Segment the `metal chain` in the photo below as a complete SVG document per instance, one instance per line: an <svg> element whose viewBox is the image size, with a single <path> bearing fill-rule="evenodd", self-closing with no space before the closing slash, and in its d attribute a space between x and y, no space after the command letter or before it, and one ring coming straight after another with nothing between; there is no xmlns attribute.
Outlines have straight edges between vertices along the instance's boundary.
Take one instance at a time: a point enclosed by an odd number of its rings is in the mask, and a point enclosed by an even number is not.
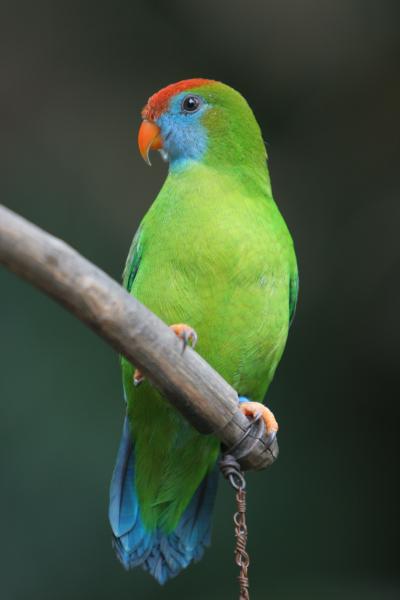
<svg viewBox="0 0 400 600"><path fill-rule="evenodd" d="M237 511L234 515L233 519L235 527L235 536L236 540L235 555L235 561L239 568L240 572L238 577L240 589L240 595L239 600L249 600L249 588L248 569L250 561L249 556L246 550L248 532L246 522L246 490L245 492L246 483L244 475L237 460L230 454L224 454L220 460L220 467L222 472L236 491Z"/></svg>
<svg viewBox="0 0 400 600"><path fill-rule="evenodd" d="M237 510L233 517L235 528L235 536L236 540L235 553L235 561L240 570L238 578L240 589L240 595L239 600L250 600L248 571L250 559L246 549L248 533L246 521L246 479L238 461L244 459L252 450L255 443L265 435L265 424L263 419L258 415L250 422L248 427L241 438L233 447L225 450L220 459L219 464L222 473L236 491ZM277 434L273 433L267 437L266 442L267 447L270 448ZM243 443L251 433L254 440L253 445L244 445ZM277 459L277 454L273 455L271 450L273 460Z"/></svg>
<svg viewBox="0 0 400 600"><path fill-rule="evenodd" d="M236 494L237 505L238 509L234 516L236 544L235 553L235 560L240 569L240 573L238 577L240 588L240 600L249 600L249 588L248 569L250 561L249 556L246 550L247 536L248 535L246 521L246 490L240 487Z"/></svg>

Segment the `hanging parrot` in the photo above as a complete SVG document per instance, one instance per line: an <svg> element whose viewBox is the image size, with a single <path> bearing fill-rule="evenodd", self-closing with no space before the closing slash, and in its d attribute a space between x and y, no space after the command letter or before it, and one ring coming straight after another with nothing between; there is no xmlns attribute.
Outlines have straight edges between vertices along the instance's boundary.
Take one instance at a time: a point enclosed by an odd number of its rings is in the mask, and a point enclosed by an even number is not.
<svg viewBox="0 0 400 600"><path fill-rule="evenodd" d="M138 139L141 156L149 163L149 150L159 150L169 163L168 175L160 192L136 232L128 255L122 282L128 291L171 327L184 344L191 343L202 357L238 391L238 407L247 416L262 415L268 434L278 429L273 413L262 404L284 349L298 294L298 275L292 239L272 196L265 148L260 129L248 104L237 91L220 82L198 78L169 85L150 97L143 110ZM217 461L221 447L218 438L199 434L126 359L122 358L123 385L126 403L126 416L110 490L109 518L113 533L113 546L124 568L142 567L162 584L201 557L210 542L211 522L218 480Z"/></svg>

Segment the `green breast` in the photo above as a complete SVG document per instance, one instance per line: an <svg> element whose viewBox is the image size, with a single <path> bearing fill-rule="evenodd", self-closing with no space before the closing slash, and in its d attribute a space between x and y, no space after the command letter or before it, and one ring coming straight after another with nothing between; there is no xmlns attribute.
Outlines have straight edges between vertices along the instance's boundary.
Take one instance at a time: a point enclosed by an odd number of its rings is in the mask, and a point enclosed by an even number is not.
<svg viewBox="0 0 400 600"><path fill-rule="evenodd" d="M169 175L160 194L142 223L140 238L141 255L140 264L130 292L168 324L185 323L195 328L199 337L197 350L239 393L257 401L262 401L284 348L289 324L289 294L290 278L296 266L292 242L284 222L271 196L264 191L262 186L253 185L251 191L244 184L246 178L198 165L176 175ZM218 450L218 441L198 434L146 384L135 390L131 384L131 367L125 363L124 372L134 437L139 445L138 490L144 502L156 495L158 510L151 509L145 517L148 522L162 519L170 528L180 515L205 473L215 461ZM172 493L170 484L160 485L161 472L174 473L177 468ZM159 474L148 475L154 464L158 464ZM181 502L175 502L178 487ZM153 450L148 450L152 440Z"/></svg>
<svg viewBox="0 0 400 600"><path fill-rule="evenodd" d="M224 176L204 167L197 166L178 176L169 176L163 189L143 222L142 261L131 292L168 324L184 322L195 328L199 336L197 351L241 393L258 400L263 398L285 344L289 320L289 288L291 271L295 262L292 242L285 224L272 198L260 193L249 196L234 177Z"/></svg>

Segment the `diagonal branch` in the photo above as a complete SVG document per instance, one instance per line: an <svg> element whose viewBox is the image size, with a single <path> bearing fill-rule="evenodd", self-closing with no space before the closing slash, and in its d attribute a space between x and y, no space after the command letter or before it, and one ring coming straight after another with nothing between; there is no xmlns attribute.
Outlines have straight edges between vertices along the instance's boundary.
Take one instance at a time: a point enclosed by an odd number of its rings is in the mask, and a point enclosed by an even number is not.
<svg viewBox="0 0 400 600"><path fill-rule="evenodd" d="M182 344L164 323L111 278L62 241L47 233L6 208L0 204L0 263L58 301L142 371L169 401L202 433L214 433L227 448L232 447L239 442L248 426L248 421L238 409L238 401L236 391L194 351L188 347L182 354ZM259 439L250 434L244 442L250 451L243 463L244 468L260 469L272 463L277 455L278 449L276 439L269 450L265 438Z"/></svg>

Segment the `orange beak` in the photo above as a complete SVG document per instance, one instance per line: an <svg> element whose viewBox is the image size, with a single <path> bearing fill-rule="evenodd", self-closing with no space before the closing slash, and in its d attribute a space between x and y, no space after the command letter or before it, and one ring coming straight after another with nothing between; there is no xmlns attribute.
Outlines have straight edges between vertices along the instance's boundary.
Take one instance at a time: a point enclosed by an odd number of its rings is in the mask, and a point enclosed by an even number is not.
<svg viewBox="0 0 400 600"><path fill-rule="evenodd" d="M150 167L151 164L149 158L149 154L150 150L158 150L163 147L162 140L160 133L160 129L153 121L144 120L141 125L139 130L138 137L138 144L141 156Z"/></svg>

